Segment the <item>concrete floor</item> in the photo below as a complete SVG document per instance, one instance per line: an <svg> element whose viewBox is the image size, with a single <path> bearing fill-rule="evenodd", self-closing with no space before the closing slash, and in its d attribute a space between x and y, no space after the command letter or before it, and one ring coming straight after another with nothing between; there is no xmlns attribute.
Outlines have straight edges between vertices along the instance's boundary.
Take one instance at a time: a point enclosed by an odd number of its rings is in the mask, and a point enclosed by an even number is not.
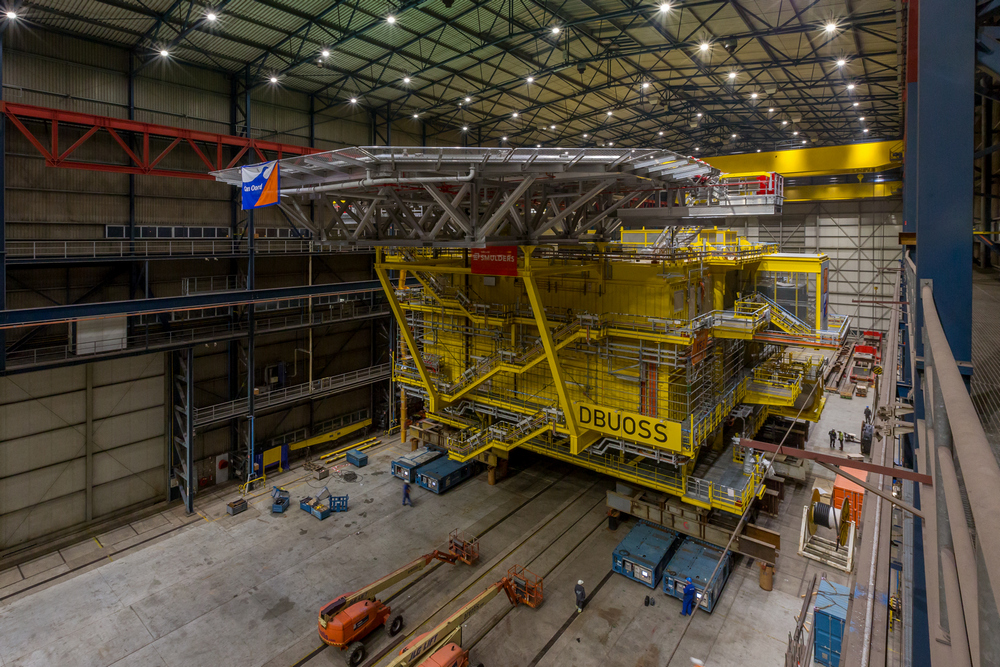
<svg viewBox="0 0 1000 667"><path fill-rule="evenodd" d="M231 518L224 505L237 496L233 487L200 494L194 518L176 508L0 574L0 664L5 666L49 665L187 667L192 665L291 666L320 646L315 627L318 609L339 593L354 589L428 551L443 546L454 527L481 536L481 561L474 566L440 564L391 602L406 618L405 636L424 631L519 563L544 577L545 602L539 609L511 608L501 594L463 627L463 644L473 650L473 665L664 665L680 640L672 665L690 665L692 655L715 667L743 667L752 654L754 664L780 664L806 586L815 572L844 584L847 576L796 555L801 512L813 485L788 486L780 517L762 517L757 523L781 532L783 547L771 593L759 589L757 565L739 559L714 614L698 613L683 638L679 601L610 572L610 553L632 524L626 523L613 533L606 526L604 497L613 480L527 453L516 456L511 476L490 488L483 473L440 497L414 487L414 508L400 506L400 482L388 473L389 461L404 450L395 443L370 452L370 463L352 484L335 477L326 481L334 493L350 493L350 510L321 522L297 509L297 499L324 486L295 469L272 480L292 489L293 506L283 515L269 514L270 495L259 492L248 511ZM830 395L822 422L812 427L809 448L825 449L828 428L858 431L865 403ZM572 587L580 577L593 597L584 613L576 615ZM341 652L333 648L319 652L305 665L344 665ZM373 654L390 645L382 634L369 645ZM657 605L643 607L644 596L653 594Z"/></svg>

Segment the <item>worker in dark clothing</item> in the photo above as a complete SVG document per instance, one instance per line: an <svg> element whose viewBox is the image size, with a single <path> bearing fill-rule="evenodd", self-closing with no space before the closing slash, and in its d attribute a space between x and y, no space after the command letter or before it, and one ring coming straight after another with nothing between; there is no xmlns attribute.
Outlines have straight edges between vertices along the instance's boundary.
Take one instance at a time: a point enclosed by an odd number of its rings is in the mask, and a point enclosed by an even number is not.
<svg viewBox="0 0 1000 667"><path fill-rule="evenodd" d="M578 613L582 612L586 602L586 593L583 584L584 584L583 580L579 580L575 587L575 591L577 610Z"/></svg>
<svg viewBox="0 0 1000 667"><path fill-rule="evenodd" d="M412 507L413 505L412 501L410 497L410 485L406 482L404 482L403 487L403 494L402 505L404 506L408 505Z"/></svg>
<svg viewBox="0 0 1000 667"><path fill-rule="evenodd" d="M871 423L872 412L870 407L866 405L864 413L865 421L867 423Z"/></svg>
<svg viewBox="0 0 1000 667"><path fill-rule="evenodd" d="M686 580L686 584L683 590L683 600L682 615L686 616L692 614L693 612L696 589L689 576Z"/></svg>
<svg viewBox="0 0 1000 667"><path fill-rule="evenodd" d="M839 447L840 451L843 451L844 439L844 433L841 431L838 432L839 440Z"/></svg>
<svg viewBox="0 0 1000 667"><path fill-rule="evenodd" d="M831 449L834 449L835 447L837 436L837 432L834 428L829 431L830 442L829 445Z"/></svg>

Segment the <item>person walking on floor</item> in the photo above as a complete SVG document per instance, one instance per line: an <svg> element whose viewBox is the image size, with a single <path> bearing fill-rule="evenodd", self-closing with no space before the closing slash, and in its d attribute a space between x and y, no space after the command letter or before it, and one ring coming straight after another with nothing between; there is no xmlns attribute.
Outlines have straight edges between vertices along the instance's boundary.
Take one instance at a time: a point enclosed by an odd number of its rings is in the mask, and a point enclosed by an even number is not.
<svg viewBox="0 0 1000 667"><path fill-rule="evenodd" d="M586 596L583 579L578 581L575 587L576 604L578 613L582 612L586 602Z"/></svg>
<svg viewBox="0 0 1000 667"><path fill-rule="evenodd" d="M844 435L843 431L839 431L838 433L839 437L839 447L840 451L843 451L844 439Z"/></svg>
<svg viewBox="0 0 1000 667"><path fill-rule="evenodd" d="M683 606L681 615L684 616L693 614L694 602L696 588L692 582L691 577L686 577L686 584L683 590Z"/></svg>
<svg viewBox="0 0 1000 667"><path fill-rule="evenodd" d="M412 507L413 505L412 501L410 497L410 485L406 482L404 482L403 487L403 492L402 505L404 506L408 505Z"/></svg>
<svg viewBox="0 0 1000 667"><path fill-rule="evenodd" d="M834 449L836 444L837 435L837 431L835 429L831 429L829 432L830 441L829 445L830 449Z"/></svg>
<svg viewBox="0 0 1000 667"><path fill-rule="evenodd" d="M864 413L865 421L867 423L871 423L872 412L870 407L866 405Z"/></svg>

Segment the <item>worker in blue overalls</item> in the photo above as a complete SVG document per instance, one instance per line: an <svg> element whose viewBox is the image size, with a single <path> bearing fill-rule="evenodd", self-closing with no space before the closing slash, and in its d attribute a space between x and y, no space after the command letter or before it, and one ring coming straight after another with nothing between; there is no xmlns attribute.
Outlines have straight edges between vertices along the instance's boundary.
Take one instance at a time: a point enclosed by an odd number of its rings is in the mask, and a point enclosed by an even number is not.
<svg viewBox="0 0 1000 667"><path fill-rule="evenodd" d="M410 485L406 482L404 482L403 487L403 491L402 506L410 505L412 508L413 504L410 496Z"/></svg>
<svg viewBox="0 0 1000 667"><path fill-rule="evenodd" d="M696 593L696 588L692 582L691 577L686 577L686 584L683 590L683 602L682 615L688 615L693 613L695 593Z"/></svg>

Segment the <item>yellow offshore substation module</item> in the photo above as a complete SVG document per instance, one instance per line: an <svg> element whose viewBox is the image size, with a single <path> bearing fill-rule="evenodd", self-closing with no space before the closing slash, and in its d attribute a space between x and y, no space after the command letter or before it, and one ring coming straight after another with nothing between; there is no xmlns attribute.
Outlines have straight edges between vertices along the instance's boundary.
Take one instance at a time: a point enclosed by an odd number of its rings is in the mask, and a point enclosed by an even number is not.
<svg viewBox="0 0 1000 667"><path fill-rule="evenodd" d="M400 347L394 358L394 379L410 394L423 398L430 427L416 431L429 444L446 447L452 459L502 457L520 447L675 495L698 507L741 513L758 487L763 467L745 459L737 444L722 441L723 424L734 411L742 416L742 433L752 435L768 414L817 421L825 401L822 378L829 351L841 347L849 322L829 312L827 256L779 253L775 245L752 243L728 229L676 228L622 231L620 242L461 249L380 249L375 265L400 327ZM413 276L420 284L414 288L398 278Z"/></svg>

